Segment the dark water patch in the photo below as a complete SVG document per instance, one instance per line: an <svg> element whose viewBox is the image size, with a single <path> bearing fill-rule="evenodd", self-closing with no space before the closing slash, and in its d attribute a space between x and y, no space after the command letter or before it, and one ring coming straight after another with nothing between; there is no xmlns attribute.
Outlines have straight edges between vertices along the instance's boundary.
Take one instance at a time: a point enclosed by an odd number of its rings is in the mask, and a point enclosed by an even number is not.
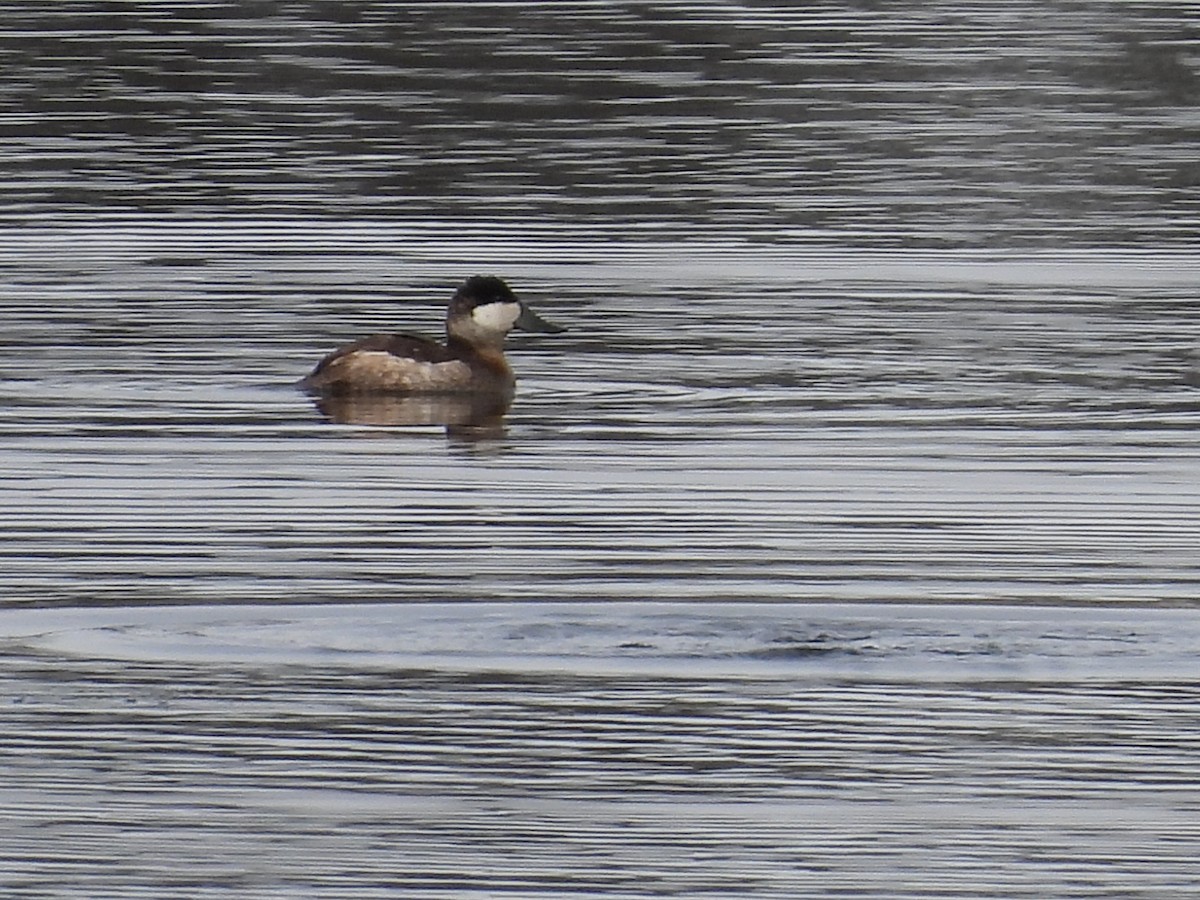
<svg viewBox="0 0 1200 900"><path fill-rule="evenodd" d="M773 10L718 3L649 4L529 3L514 11L504 4L302 3L250 9L179 1L115 13L89 2L2 6L10 29L0 48L7 69L6 161L18 175L0 194L0 208L13 215L124 213L285 215L473 221L481 210L518 221L617 227L668 227L675 233L727 233L773 241L785 236L864 245L993 246L1183 243L1195 236L1190 118L1196 106L1197 35L1186 4L1018 4L1006 9L945 3L863 9L849 3Z"/></svg>

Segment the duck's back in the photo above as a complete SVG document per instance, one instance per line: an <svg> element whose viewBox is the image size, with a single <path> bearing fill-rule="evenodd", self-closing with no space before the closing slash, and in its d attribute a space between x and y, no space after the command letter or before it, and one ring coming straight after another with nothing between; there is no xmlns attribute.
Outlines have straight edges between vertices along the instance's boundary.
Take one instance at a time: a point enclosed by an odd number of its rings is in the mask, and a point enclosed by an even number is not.
<svg viewBox="0 0 1200 900"><path fill-rule="evenodd" d="M449 392L468 389L473 379L472 367L461 355L449 348L426 338L409 334L378 334L355 341L328 354L299 385L305 389L320 393L338 394L384 392Z"/></svg>

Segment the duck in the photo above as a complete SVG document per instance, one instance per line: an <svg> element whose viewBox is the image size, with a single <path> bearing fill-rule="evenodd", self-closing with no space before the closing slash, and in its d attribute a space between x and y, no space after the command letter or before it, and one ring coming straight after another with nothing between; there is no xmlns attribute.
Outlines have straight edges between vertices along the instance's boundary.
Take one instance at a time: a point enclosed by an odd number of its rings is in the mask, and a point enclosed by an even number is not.
<svg viewBox="0 0 1200 900"><path fill-rule="evenodd" d="M525 304L501 278L491 275L478 275L468 278L453 295L446 314L446 343L407 333L371 335L341 347L326 355L300 383L301 388L317 396L338 397L361 395L451 395L511 398L515 388L515 376L502 350L506 336L514 329L537 333L558 334L567 329L544 320Z"/></svg>

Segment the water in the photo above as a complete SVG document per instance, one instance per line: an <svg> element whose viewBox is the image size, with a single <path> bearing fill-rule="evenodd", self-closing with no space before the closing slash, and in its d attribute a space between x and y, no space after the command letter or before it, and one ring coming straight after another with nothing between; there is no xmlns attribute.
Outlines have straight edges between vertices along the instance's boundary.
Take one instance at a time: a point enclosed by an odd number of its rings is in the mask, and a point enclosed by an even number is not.
<svg viewBox="0 0 1200 900"><path fill-rule="evenodd" d="M4 742L0 750L0 883L10 897L778 896L1183 897L1197 892L1197 539L1200 535L1195 132L1199 51L1191 4L653 4L139 3L136 10L65 2L0 5L5 180L0 185L0 647ZM518 399L499 423L400 405L321 409L292 386L333 345L377 330L437 331L449 292L472 273L497 272L567 334L513 339Z"/></svg>
<svg viewBox="0 0 1200 900"><path fill-rule="evenodd" d="M1196 239L1196 32L1192 3L831 3L784 8L774 4L713 2L397 3L249 2L234 9L202 0L148 0L128 9L67 0L54 4L0 3L10 33L0 50L7 72L4 159L16 176L0 188L0 208L20 214L93 217L99 212L417 218L426 221L506 222L501 240L533 223L552 226L555 246L575 230L646 231L669 238L716 228L743 239L975 247L1113 243L1180 244Z"/></svg>
<svg viewBox="0 0 1200 900"><path fill-rule="evenodd" d="M1185 895L1195 887L1197 706L1194 653L1200 634L1192 611L1037 610L1008 607L879 607L772 604L484 604L20 611L6 617L5 867L11 896L56 895L63 884L84 885L89 896L156 894L277 896L516 895L879 896L1045 896L1047 883L1061 896Z"/></svg>

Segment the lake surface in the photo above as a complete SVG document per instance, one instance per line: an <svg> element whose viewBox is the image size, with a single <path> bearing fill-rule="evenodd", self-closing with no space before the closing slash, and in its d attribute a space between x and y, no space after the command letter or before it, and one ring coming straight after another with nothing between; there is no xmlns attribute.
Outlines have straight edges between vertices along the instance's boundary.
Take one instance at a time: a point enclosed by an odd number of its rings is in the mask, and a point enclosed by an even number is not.
<svg viewBox="0 0 1200 900"><path fill-rule="evenodd" d="M1200 389L1197 120L1200 47L1192 4L274 3L145 2L127 7L70 1L1 5L0 134L0 520L0 884L11 898L204 897L1192 897L1200 890L1200 677ZM319 405L293 386L328 349L375 331L437 331L454 286L475 272L497 273L566 334L513 336L518 398L503 420L479 423L413 404Z"/></svg>

